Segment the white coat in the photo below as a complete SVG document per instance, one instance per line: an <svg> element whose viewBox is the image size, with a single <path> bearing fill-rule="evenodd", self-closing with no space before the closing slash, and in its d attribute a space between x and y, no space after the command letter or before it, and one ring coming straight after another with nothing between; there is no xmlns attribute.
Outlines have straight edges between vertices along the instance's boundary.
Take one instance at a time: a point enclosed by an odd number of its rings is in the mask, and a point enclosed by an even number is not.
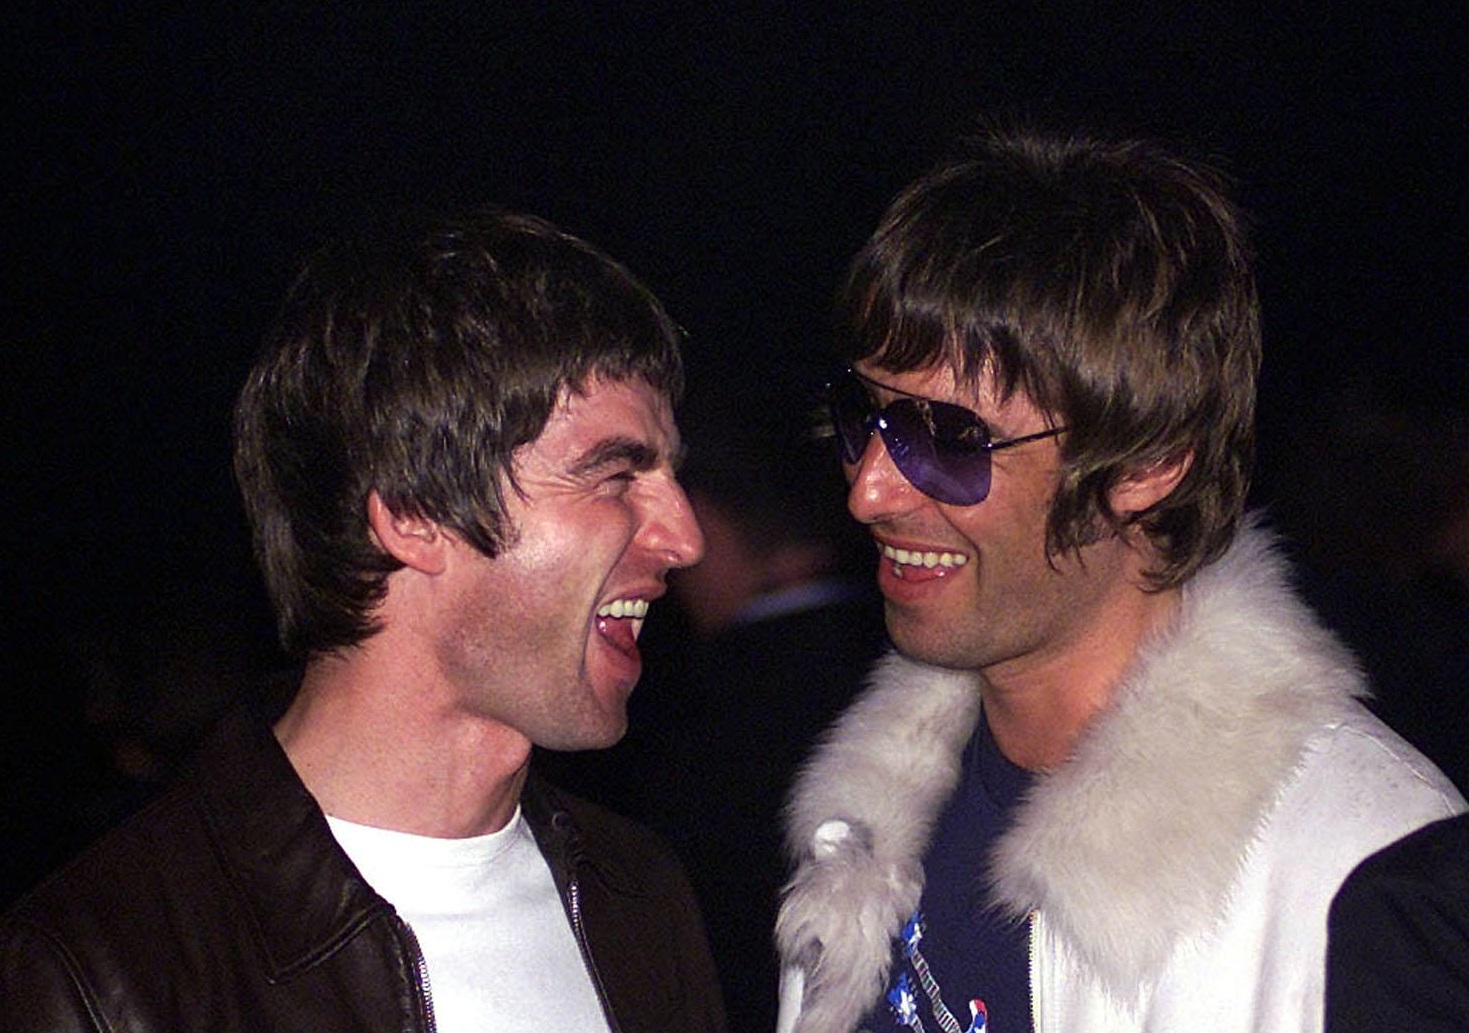
<svg viewBox="0 0 1469 1033"><path fill-rule="evenodd" d="M1360 705L1366 687L1355 660L1290 591L1284 564L1264 532L1247 528L1227 554L1186 585L1176 617L1144 647L1106 708L1092 720L1067 763L1037 779L986 864L993 897L1010 914L1030 921L1035 1029L1071 1033L1138 1031L1316 1031L1322 1026L1327 908L1345 875L1368 854L1431 820L1462 811L1465 800L1435 767ZM847 1033L879 999L892 956L892 939L920 901L923 857L938 815L957 781L962 752L979 718L978 676L920 665L893 655L880 663L867 690L840 719L794 786L786 836L797 866L783 899L776 935L783 963L780 1033Z"/></svg>

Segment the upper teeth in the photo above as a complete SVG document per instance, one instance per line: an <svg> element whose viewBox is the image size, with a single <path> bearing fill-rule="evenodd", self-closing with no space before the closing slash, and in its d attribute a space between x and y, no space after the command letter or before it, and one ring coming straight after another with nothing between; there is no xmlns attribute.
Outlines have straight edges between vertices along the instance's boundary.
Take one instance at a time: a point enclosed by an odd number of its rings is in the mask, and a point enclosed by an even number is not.
<svg viewBox="0 0 1469 1033"><path fill-rule="evenodd" d="M648 612L649 604L646 599L619 599L606 604L597 610L597 616L602 617L623 618L625 617L639 619L645 618Z"/></svg>
<svg viewBox="0 0 1469 1033"><path fill-rule="evenodd" d="M967 556L962 553L908 550L884 545L881 553L888 559L900 564L919 566L927 568L944 567L961 567L967 563Z"/></svg>

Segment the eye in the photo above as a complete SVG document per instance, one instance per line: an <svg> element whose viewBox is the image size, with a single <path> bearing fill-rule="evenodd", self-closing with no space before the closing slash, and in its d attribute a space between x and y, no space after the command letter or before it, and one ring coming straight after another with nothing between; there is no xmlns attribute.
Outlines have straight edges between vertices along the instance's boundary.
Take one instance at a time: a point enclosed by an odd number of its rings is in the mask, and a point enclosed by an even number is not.
<svg viewBox="0 0 1469 1033"><path fill-rule="evenodd" d="M627 492L636 479L636 470L626 469L611 474L598 483L597 488L598 492L605 495L620 496Z"/></svg>
<svg viewBox="0 0 1469 1033"><path fill-rule="evenodd" d="M972 412L961 407L935 404L931 409L934 435L944 446L964 451L980 451L987 447L989 436L987 429Z"/></svg>

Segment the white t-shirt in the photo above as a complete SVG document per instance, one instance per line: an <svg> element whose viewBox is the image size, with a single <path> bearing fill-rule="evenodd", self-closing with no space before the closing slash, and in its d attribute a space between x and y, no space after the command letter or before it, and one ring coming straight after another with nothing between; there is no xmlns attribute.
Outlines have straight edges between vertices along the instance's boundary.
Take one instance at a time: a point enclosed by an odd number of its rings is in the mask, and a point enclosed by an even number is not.
<svg viewBox="0 0 1469 1033"><path fill-rule="evenodd" d="M505 828L489 835L462 839L431 838L358 825L327 816L334 837L375 891L391 903L416 934L426 962L428 989L438 1028L443 1033L482 1033L487 1030L535 1033L551 1028L608 1031L607 1021L546 862L519 808Z"/></svg>

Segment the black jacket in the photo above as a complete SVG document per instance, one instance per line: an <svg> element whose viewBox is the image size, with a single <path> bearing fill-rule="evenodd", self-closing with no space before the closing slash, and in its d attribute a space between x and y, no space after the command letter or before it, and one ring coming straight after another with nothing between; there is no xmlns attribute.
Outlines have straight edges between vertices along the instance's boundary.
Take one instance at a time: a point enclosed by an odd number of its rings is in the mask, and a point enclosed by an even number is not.
<svg viewBox="0 0 1469 1033"><path fill-rule="evenodd" d="M1329 914L1326 989L1326 1028L1329 1033L1351 1033L1401 1030L1416 1033L1445 1033L1469 1029L1469 813L1431 823L1371 856L1349 875L1335 897Z"/></svg>
<svg viewBox="0 0 1469 1033"><path fill-rule="evenodd" d="M333 839L322 813L268 730L241 717L228 720L206 746L189 777L21 901L0 922L0 1031L260 1032L264 1031L430 1031L434 1026L421 979L421 955L411 930L368 885ZM633 824L531 778L522 799L523 811L551 867L615 1032L724 1030L723 1010L702 926L683 872L657 841Z"/></svg>

